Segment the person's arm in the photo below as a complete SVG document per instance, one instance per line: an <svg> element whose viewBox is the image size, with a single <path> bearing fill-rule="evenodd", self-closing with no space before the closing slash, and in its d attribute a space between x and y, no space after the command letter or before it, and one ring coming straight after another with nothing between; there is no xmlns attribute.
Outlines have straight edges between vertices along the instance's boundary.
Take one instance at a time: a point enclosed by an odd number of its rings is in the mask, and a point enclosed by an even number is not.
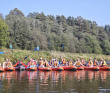
<svg viewBox="0 0 110 93"><path fill-rule="evenodd" d="M85 66L81 63L80 61L81 65L81 66Z"/></svg>
<svg viewBox="0 0 110 93"><path fill-rule="evenodd" d="M76 65L77 61L76 62L72 65Z"/></svg>

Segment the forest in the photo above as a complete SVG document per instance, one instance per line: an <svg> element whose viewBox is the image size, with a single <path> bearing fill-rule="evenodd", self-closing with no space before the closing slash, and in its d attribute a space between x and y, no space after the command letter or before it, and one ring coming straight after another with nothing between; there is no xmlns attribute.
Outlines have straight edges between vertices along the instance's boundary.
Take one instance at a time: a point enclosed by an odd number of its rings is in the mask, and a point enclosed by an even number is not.
<svg viewBox="0 0 110 93"><path fill-rule="evenodd" d="M39 13L37 12L29 13L26 17L23 12L16 8L12 10L4 17L2 13L0 13L0 47L5 47L9 48L9 45L12 44L13 48L16 49L28 50L32 50L36 47L39 46L40 50L50 51L50 50L66 52L77 53L86 53L103 54L110 55L110 25L100 26L94 21L89 20L85 19L80 16L79 15L76 19L72 16L65 17L64 15L55 15L57 16L51 15L45 15L43 12Z"/></svg>

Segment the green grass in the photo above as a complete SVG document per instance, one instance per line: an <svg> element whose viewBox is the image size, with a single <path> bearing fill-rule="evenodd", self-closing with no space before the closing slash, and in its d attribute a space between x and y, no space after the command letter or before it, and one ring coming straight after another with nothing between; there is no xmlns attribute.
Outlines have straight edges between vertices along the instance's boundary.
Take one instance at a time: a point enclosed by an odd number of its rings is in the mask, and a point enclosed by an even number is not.
<svg viewBox="0 0 110 93"><path fill-rule="evenodd" d="M67 62L70 58L74 61L76 61L78 57L79 58L84 58L87 62L89 58L93 58L91 59L95 58L100 61L101 57L102 58L107 61L110 61L110 56L109 55L97 54L88 54L84 53L86 54L82 53L68 53L57 51L39 51L39 59L40 57L45 58L49 61L52 57L59 59L61 55L63 59L64 58L65 58ZM11 59L11 61L15 63L20 60L21 58L22 62L26 63L29 62L29 56L28 58L24 60L24 58L30 54L30 57L36 59L37 61L38 57L38 52L36 51L32 52L32 51L27 50L13 49L13 51L14 57L13 57L11 49L5 49L4 47L3 52L4 50L4 54L0 55L0 62L2 63L7 59Z"/></svg>

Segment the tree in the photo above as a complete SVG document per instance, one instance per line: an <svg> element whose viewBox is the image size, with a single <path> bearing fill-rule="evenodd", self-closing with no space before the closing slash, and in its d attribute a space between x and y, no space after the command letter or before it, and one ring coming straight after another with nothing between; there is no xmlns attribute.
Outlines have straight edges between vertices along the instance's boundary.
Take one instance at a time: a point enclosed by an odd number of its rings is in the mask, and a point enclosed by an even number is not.
<svg viewBox="0 0 110 93"><path fill-rule="evenodd" d="M9 35L8 30L8 26L3 19L0 18L0 46L2 46L6 47L7 45L8 43L9 45L9 36L8 38Z"/></svg>

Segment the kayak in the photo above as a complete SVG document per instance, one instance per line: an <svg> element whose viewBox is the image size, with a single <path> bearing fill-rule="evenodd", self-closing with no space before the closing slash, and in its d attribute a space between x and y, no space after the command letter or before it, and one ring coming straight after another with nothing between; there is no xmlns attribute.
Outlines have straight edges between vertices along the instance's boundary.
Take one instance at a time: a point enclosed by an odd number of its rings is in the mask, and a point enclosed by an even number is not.
<svg viewBox="0 0 110 93"><path fill-rule="evenodd" d="M106 66L100 67L99 65L99 69L102 70L110 70L110 67Z"/></svg>
<svg viewBox="0 0 110 93"><path fill-rule="evenodd" d="M14 71L16 69L13 67L6 67L5 70L8 71Z"/></svg>
<svg viewBox="0 0 110 93"><path fill-rule="evenodd" d="M14 65L12 66L14 66L16 70L21 70L19 71L24 70L25 70L26 66L25 64L21 62L18 62Z"/></svg>
<svg viewBox="0 0 110 93"><path fill-rule="evenodd" d="M32 71L36 71L37 69L37 67L32 65L31 67L31 65L25 69L28 69L26 70Z"/></svg>
<svg viewBox="0 0 110 93"><path fill-rule="evenodd" d="M76 70L78 68L75 66L61 66L65 69L63 70Z"/></svg>
<svg viewBox="0 0 110 93"><path fill-rule="evenodd" d="M32 71L36 71L38 69L35 67L30 67L28 68L27 69L27 70Z"/></svg>
<svg viewBox="0 0 110 93"><path fill-rule="evenodd" d="M80 66L81 67L77 67L77 70L84 70L84 67Z"/></svg>
<svg viewBox="0 0 110 93"><path fill-rule="evenodd" d="M2 66L0 69L0 72L4 72L5 70Z"/></svg>
<svg viewBox="0 0 110 93"><path fill-rule="evenodd" d="M40 67L39 65L38 70L47 71L51 71L53 69L49 67Z"/></svg>
<svg viewBox="0 0 110 93"><path fill-rule="evenodd" d="M65 69L62 67L52 67L52 70L57 71L63 71Z"/></svg>
<svg viewBox="0 0 110 93"><path fill-rule="evenodd" d="M92 67L88 67L84 66L84 70L91 70L98 71L99 69L99 67L97 66Z"/></svg>
<svg viewBox="0 0 110 93"><path fill-rule="evenodd" d="M21 70L19 71L25 70L25 68L22 64L21 66L18 66L14 67L16 71L17 70Z"/></svg>

